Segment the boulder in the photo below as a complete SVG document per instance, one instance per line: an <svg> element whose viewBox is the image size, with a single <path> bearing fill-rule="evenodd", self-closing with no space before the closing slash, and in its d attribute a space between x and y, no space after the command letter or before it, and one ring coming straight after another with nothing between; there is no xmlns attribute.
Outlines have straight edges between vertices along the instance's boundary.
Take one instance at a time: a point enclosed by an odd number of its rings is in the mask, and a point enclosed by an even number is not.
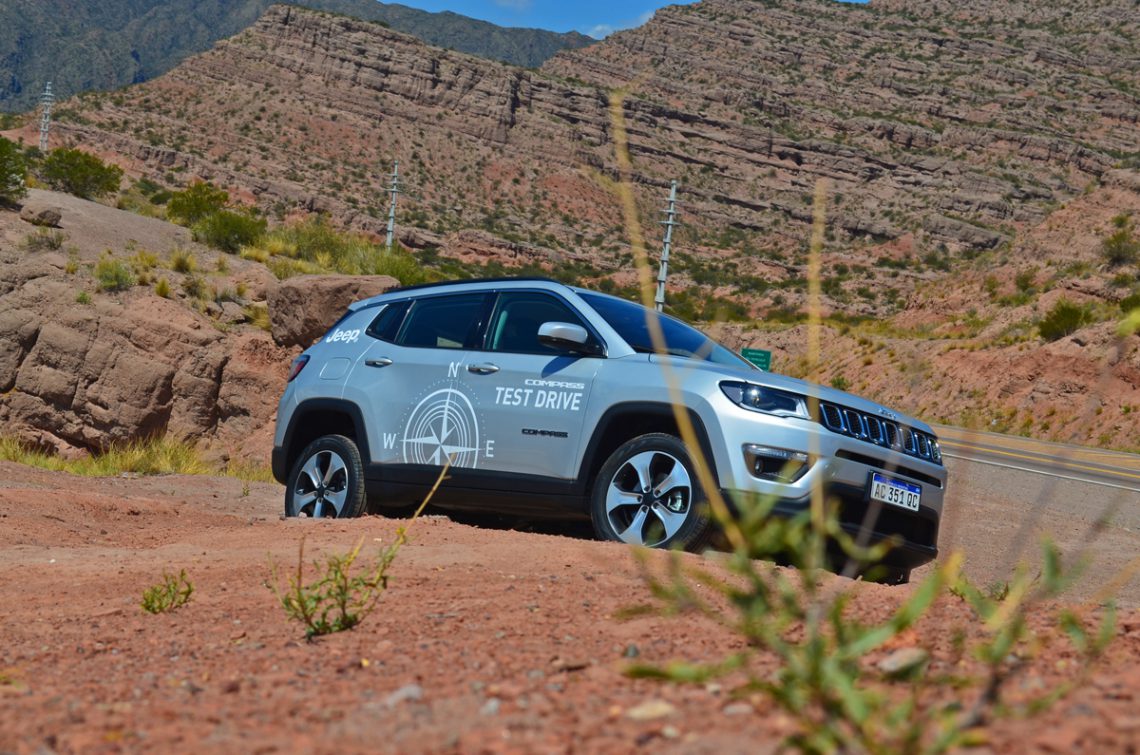
<svg viewBox="0 0 1140 755"><path fill-rule="evenodd" d="M280 346L308 346L340 318L352 302L386 292L401 285L398 280L389 276L312 275L289 278L266 292L273 339Z"/></svg>
<svg viewBox="0 0 1140 755"><path fill-rule="evenodd" d="M21 220L38 226L55 228L59 227L62 216L61 208L36 202L30 202L24 205L20 213Z"/></svg>

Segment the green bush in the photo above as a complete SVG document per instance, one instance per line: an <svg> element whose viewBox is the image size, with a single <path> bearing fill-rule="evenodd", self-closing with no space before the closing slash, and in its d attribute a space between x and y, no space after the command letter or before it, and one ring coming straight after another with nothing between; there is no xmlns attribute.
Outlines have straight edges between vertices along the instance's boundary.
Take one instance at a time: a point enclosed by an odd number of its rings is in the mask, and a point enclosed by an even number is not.
<svg viewBox="0 0 1140 755"><path fill-rule="evenodd" d="M1132 218L1126 214L1121 214L1113 217L1112 222L1116 230L1102 241L1102 253L1110 266L1116 266L1135 263L1140 256L1140 239L1135 238Z"/></svg>
<svg viewBox="0 0 1140 755"><path fill-rule="evenodd" d="M17 144L0 136L0 204L13 204L26 195L26 184L27 168L23 153Z"/></svg>
<svg viewBox="0 0 1140 755"><path fill-rule="evenodd" d="M264 219L255 217L247 213L223 210L202 218L193 227L193 239L231 254L237 254L243 246L254 244L265 234L267 224Z"/></svg>
<svg viewBox="0 0 1140 755"><path fill-rule="evenodd" d="M104 255L95 266L95 274L99 289L103 291L120 291L135 285L136 279L129 264Z"/></svg>
<svg viewBox="0 0 1140 755"><path fill-rule="evenodd" d="M1136 291L1121 300L1120 305L1121 308L1126 314L1136 309L1140 309L1140 291Z"/></svg>
<svg viewBox="0 0 1140 755"><path fill-rule="evenodd" d="M191 226L207 217L220 211L224 208L229 198L228 193L208 182L199 182L194 183L185 190L171 193L167 205L168 217L186 226Z"/></svg>
<svg viewBox="0 0 1140 755"><path fill-rule="evenodd" d="M1038 324L1040 334L1047 341L1054 341L1076 332L1080 327L1091 322L1092 318L1088 308L1061 298Z"/></svg>
<svg viewBox="0 0 1140 755"><path fill-rule="evenodd" d="M51 188L69 193L84 199L91 199L118 191L123 172L118 166L105 164L100 158L77 149L60 148L52 151L42 164L40 170L41 177Z"/></svg>

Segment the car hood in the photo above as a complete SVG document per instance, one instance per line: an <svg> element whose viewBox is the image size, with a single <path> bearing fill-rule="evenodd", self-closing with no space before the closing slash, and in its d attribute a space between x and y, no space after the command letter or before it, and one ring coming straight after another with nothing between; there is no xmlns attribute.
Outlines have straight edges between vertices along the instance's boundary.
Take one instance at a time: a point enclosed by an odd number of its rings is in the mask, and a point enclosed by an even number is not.
<svg viewBox="0 0 1140 755"><path fill-rule="evenodd" d="M894 421L933 435L934 431L928 424L917 418L854 394L777 373L742 368L738 369L725 365L668 356L649 355L650 361L668 363L675 366L679 371L697 369L703 374L711 373L725 379L736 379L807 396L816 396L820 401L835 404Z"/></svg>

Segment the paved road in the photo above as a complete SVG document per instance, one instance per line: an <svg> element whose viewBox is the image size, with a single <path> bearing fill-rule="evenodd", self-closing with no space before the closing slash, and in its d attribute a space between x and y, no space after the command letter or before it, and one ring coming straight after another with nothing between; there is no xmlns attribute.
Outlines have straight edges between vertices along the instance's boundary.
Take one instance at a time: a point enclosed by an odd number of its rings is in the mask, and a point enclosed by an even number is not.
<svg viewBox="0 0 1140 755"><path fill-rule="evenodd" d="M1061 548L1067 564L1084 563L1082 574L1067 597L1095 603L1114 598L1123 608L1140 609L1140 456L941 426L937 429L950 477L938 547L945 554L959 549L966 557L966 575L982 586L1007 582L1019 561L1035 570L1040 567L1041 540L1048 538Z"/></svg>
<svg viewBox="0 0 1140 755"><path fill-rule="evenodd" d="M968 431L947 426L938 426L936 430L945 456L995 467L1032 473L1121 490L1140 493L1140 455L1054 443L1000 434Z"/></svg>

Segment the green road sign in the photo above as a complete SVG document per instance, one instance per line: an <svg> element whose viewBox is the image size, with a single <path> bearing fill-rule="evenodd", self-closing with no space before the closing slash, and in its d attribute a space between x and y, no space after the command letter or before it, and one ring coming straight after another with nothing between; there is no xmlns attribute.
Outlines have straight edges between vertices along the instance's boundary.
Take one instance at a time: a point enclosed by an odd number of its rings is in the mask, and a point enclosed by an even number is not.
<svg viewBox="0 0 1140 755"><path fill-rule="evenodd" d="M747 360L761 370L766 371L770 371L771 363L771 352L766 350L746 348L741 350L741 355Z"/></svg>

